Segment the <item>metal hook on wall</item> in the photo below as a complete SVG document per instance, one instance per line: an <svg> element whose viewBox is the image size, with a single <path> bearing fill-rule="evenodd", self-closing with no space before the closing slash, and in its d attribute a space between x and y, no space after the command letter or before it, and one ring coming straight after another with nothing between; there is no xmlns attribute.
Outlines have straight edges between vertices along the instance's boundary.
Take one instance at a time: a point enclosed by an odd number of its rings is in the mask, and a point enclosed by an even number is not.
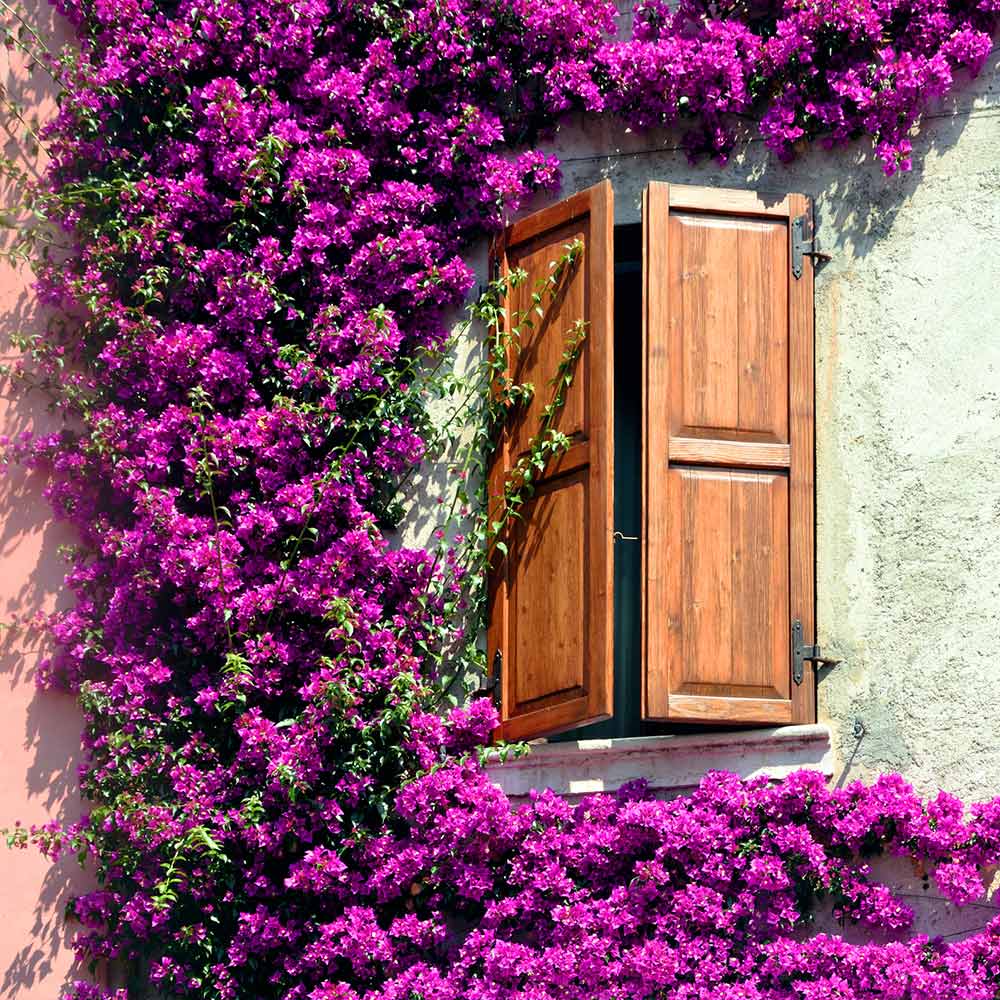
<svg viewBox="0 0 1000 1000"><path fill-rule="evenodd" d="M620 531L613 531L613 537L614 541L639 541L641 536L629 536L624 534Z"/></svg>

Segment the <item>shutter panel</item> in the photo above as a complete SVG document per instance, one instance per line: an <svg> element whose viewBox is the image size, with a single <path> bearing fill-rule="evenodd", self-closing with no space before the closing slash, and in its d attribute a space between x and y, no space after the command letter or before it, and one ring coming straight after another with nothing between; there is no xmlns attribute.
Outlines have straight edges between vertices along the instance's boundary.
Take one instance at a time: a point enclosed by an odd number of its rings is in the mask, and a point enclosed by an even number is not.
<svg viewBox="0 0 1000 1000"><path fill-rule="evenodd" d="M535 480L535 493L504 532L507 559L494 552L490 579L489 662L500 669L501 722L496 736L507 740L529 739L609 717L612 711L613 437L612 429L613 211L611 185L606 181L518 222L505 232L493 251L502 275L522 267L529 277L508 295L504 310L507 324L520 313L532 314L531 295L572 241L582 240L582 258L561 282L558 295L521 335L519 351L509 351L508 370L515 382L535 385L533 399L515 412L501 436L489 475L490 503L496 506L506 478L539 430L542 411L554 396L551 384L575 322L585 320L586 335L556 428L571 437L571 446Z"/></svg>
<svg viewBox="0 0 1000 1000"><path fill-rule="evenodd" d="M810 664L800 686L791 677L791 623L800 619L807 642L814 630L813 271L808 257L799 280L791 272L791 222L811 210L808 199L794 194L771 202L754 193L653 183L644 198L644 278L645 298L643 718L654 720L784 724L815 721L814 674Z"/></svg>

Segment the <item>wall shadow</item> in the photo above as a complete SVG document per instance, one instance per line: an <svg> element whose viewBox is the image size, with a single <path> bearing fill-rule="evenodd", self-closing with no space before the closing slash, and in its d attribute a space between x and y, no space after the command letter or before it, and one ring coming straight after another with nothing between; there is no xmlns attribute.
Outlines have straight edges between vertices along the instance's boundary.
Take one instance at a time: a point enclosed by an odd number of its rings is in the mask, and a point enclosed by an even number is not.
<svg viewBox="0 0 1000 1000"><path fill-rule="evenodd" d="M0 758L3 762L3 794L0 798L0 827L39 824L52 820L70 824L82 814L77 774L81 761L82 717L72 694L39 689L36 683L37 664L52 651L42 629L24 626L0 631ZM32 219L25 205L26 186L42 179L47 157L38 143L39 125L55 115L58 84L31 56L10 45L0 54L0 75L7 100L20 110L5 106L0 117L0 140L4 155L20 167L24 178L4 175L0 187L0 363L8 364L18 357L11 337L45 333L58 318L41 308L33 291L33 275L23 256L23 236ZM64 914L70 898L93 885L72 856L51 865L31 847L22 852L0 847L0 878L3 882L0 933L0 995L11 1000L39 1000L56 996L71 980L88 976L74 965L71 941L78 928ZM63 583L67 565L59 548L76 540L68 526L55 522L43 493L45 474L14 465L0 469L0 622L8 624L67 607L72 600ZM0 433L12 439L26 433L45 434L61 430L62 421L41 392L24 393L5 380L0 389ZM0 16L10 32L19 30L18 13L51 50L68 42L72 33L47 0L28 0L17 9L7 5ZM40 43L27 31L21 32L24 43L37 47Z"/></svg>

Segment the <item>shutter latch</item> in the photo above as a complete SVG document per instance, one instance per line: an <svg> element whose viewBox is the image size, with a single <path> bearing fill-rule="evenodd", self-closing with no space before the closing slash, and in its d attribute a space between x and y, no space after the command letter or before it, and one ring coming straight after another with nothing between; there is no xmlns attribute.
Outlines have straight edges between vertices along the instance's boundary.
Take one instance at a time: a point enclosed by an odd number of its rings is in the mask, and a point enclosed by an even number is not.
<svg viewBox="0 0 1000 1000"><path fill-rule="evenodd" d="M803 214L792 220L792 272L796 279L801 278L803 267L803 256L809 256L821 260L830 260L830 255L821 251L819 241L814 232L811 214Z"/></svg>
<svg viewBox="0 0 1000 1000"><path fill-rule="evenodd" d="M499 711L501 704L502 689L501 684L502 662L502 653L498 648L494 655L491 675L483 680L475 695L483 697L490 697Z"/></svg>
<svg viewBox="0 0 1000 1000"><path fill-rule="evenodd" d="M802 683L804 674L804 662L809 661L826 666L833 666L841 662L841 660L823 656L819 645L808 645L803 642L803 627L801 621L797 619L792 622L791 636L792 678L797 685Z"/></svg>

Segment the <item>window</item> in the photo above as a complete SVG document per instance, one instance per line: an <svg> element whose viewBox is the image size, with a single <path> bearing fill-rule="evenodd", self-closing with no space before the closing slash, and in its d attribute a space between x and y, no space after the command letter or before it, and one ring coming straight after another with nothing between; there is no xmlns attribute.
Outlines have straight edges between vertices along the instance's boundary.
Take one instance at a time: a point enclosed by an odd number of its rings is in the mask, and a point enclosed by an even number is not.
<svg viewBox="0 0 1000 1000"><path fill-rule="evenodd" d="M527 332L510 364L514 381L535 383L535 397L513 416L501 437L490 478L494 495L538 428L546 383L558 366L569 327L582 317L588 332L557 426L571 438L570 449L550 464L505 539L509 556L495 567L490 586L489 656L498 674L502 739L527 739L614 719L612 735L638 735L646 726L778 724L814 722L814 676L808 662L799 677L791 656L794 624L807 639L814 629L813 320L811 260L794 252L794 222L812 209L800 194L771 199L754 193L652 183L645 192L642 226L614 229L612 186L606 181L514 224L494 248L500 271L523 267L529 279L511 292L506 307L514 313L524 310L536 283L572 241L582 241L583 257L540 322Z"/></svg>

